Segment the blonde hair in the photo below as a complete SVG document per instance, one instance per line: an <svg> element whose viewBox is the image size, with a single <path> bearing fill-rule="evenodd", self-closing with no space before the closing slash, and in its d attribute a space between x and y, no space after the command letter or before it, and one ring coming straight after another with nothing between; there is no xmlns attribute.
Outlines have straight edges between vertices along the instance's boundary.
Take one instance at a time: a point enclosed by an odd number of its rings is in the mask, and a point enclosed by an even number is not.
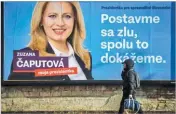
<svg viewBox="0 0 176 114"><path fill-rule="evenodd" d="M75 20L74 27L73 31L71 35L71 40L70 42L73 47L74 51L82 60L85 64L85 67L89 69L90 69L91 64L90 61L90 56L88 50L84 49L83 44L83 42L86 36L85 25L84 26L84 21L81 8L79 2L73 1L72 2L68 2L72 5L73 12L74 10ZM41 25L42 17L48 3L49 2L37 2L37 3L33 12L33 14L31 22L31 40L29 44L29 47L33 50L39 50L40 56L53 56L54 54L47 53L46 51L47 43L47 39L45 34L44 31L43 27Z"/></svg>

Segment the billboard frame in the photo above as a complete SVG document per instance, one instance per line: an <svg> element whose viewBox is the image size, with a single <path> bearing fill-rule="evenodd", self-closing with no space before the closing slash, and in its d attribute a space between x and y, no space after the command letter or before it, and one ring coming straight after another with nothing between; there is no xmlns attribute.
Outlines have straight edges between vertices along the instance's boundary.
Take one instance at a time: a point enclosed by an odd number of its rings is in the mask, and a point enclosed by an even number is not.
<svg viewBox="0 0 176 114"><path fill-rule="evenodd" d="M35 80L24 80L26 81L21 80L17 80L9 81L10 80L5 81L4 78L4 2L1 2L1 85L4 86L42 86L48 86L65 85L122 85L122 81L120 80L94 80L78 81L80 80L74 81L53 81L47 80L49 81ZM141 84L142 86L149 85L151 86L154 85L173 86L175 86L176 85L175 76L175 65L176 64L171 64L171 80L141 80ZM175 63L175 28L176 24L175 15L176 10L175 7L175 2L170 3L172 4L171 15L172 13L173 18L171 18L171 24L172 22L171 29L172 27L171 32L172 36L171 41L171 61L174 63Z"/></svg>

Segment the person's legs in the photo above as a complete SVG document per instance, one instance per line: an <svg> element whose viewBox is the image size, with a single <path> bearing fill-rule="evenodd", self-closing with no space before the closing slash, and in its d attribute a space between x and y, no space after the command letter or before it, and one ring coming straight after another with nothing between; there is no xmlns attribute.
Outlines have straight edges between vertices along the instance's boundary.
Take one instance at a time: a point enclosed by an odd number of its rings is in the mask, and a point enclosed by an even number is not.
<svg viewBox="0 0 176 114"><path fill-rule="evenodd" d="M122 114L124 111L124 100L128 98L129 95L127 93L123 93L123 97L122 97L119 110L119 114Z"/></svg>
<svg viewBox="0 0 176 114"><path fill-rule="evenodd" d="M122 114L124 111L124 94L121 100L119 111L119 114Z"/></svg>

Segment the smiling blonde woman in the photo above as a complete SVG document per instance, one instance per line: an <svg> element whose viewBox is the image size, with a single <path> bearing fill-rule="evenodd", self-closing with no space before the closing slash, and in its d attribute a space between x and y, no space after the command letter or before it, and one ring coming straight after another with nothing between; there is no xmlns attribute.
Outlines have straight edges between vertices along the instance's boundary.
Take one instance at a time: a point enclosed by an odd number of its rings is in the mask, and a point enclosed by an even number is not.
<svg viewBox="0 0 176 114"><path fill-rule="evenodd" d="M92 60L89 51L83 48L83 43L86 36L85 26L84 25L84 21L81 9L79 2L73 2L75 1L71 2L37 2L36 6L35 6L31 22L31 40L27 48L21 49L24 50L38 50L41 57L42 56L67 56L69 59L69 67L77 67L78 73L79 74L75 74L63 76L54 76L36 77L35 78L34 73L16 73L12 72L13 68L11 69L11 73L9 77L9 80L35 80L33 79L42 80L84 80L93 79L92 74Z"/></svg>

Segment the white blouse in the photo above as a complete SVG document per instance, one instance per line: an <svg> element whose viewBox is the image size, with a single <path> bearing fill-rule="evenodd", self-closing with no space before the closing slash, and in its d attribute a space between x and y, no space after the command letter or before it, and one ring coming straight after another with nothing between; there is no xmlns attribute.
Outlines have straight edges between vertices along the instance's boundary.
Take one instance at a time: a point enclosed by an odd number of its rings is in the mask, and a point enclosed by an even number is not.
<svg viewBox="0 0 176 114"><path fill-rule="evenodd" d="M67 42L67 45L69 49L69 53L65 53L60 51L54 47L51 43L49 43L51 46L53 50L56 55L56 56L67 57L68 57L68 63L69 67L76 67L77 69L78 74L70 74L68 75L71 81L72 80L87 80L86 76L85 75L77 61L74 55L74 51L70 43Z"/></svg>

